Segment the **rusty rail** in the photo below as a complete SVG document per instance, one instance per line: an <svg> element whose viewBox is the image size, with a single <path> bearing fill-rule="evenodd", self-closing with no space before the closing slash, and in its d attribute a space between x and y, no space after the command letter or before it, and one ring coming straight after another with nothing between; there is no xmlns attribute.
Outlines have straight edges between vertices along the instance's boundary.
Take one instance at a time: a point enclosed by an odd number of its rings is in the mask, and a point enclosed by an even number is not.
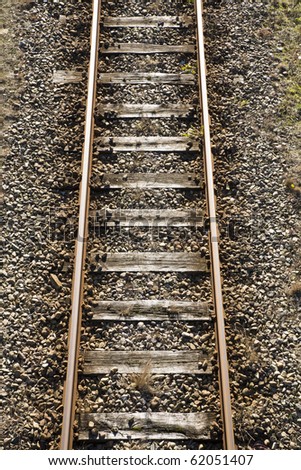
<svg viewBox="0 0 301 470"><path fill-rule="evenodd" d="M99 30L100 10L101 0L93 0L93 15L91 33L90 61L88 79L88 90L85 121L85 136L82 157L82 177L80 189L79 206L78 234L75 249L75 262L73 276L71 307L71 314L68 337L68 359L66 379L64 390L63 405L63 419L61 435L60 449L65 450L72 449L73 439L73 431L77 390L77 373L82 311L82 304L83 290L87 233L87 225L89 208L90 192L90 179L92 163L93 133L94 135L94 114L96 89L99 37Z"/></svg>
<svg viewBox="0 0 301 470"><path fill-rule="evenodd" d="M226 342L222 290L219 255L218 239L219 235L216 214L213 173L213 162L211 150L209 113L207 95L205 55L203 25L203 13L202 0L195 0L195 5L197 20L198 63L199 83L203 131L205 179L206 183L207 206L210 228L209 239L211 258L211 271L214 307L216 318L216 334L219 371L221 406L221 410L223 425L223 431L224 449L229 450L235 449L233 425L230 394L229 377Z"/></svg>

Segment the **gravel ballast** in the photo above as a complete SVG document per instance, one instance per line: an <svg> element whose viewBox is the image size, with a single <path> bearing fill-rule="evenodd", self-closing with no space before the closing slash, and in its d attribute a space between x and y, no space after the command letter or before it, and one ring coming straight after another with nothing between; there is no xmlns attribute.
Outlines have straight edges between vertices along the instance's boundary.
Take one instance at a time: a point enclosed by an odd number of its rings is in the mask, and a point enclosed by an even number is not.
<svg viewBox="0 0 301 470"><path fill-rule="evenodd" d="M287 194L285 182L289 168L286 156L297 141L292 136L292 129L279 120L279 108L284 96L282 67L276 53L279 44L273 38L273 29L269 28L275 19L268 5L255 2L220 2L207 7L205 16L207 48L208 88L214 148L216 178L218 199L217 204L222 232L221 241L221 257L224 278L225 308L227 314L229 357L232 379L233 406L235 414L237 444L258 448L287 449L300 449L300 301L289 294L298 274L300 235L299 212L293 196Z"/></svg>
<svg viewBox="0 0 301 470"><path fill-rule="evenodd" d="M286 156L295 144L294 133L280 120L278 110L283 100L286 71L277 55L278 42L269 23L274 18L267 4L250 1L208 2L205 12L205 28L209 99L219 219L232 396L237 444L240 449L300 449L301 408L300 403L300 296L291 293L292 286L298 282L299 209L296 194L287 191L286 180L291 164ZM47 1L14 2L8 15L8 35L14 55L9 51L6 88L7 114L5 131L7 150L4 160L5 260L3 271L5 292L3 325L4 417L3 445L5 449L58 449L62 417L62 396L66 362L67 334L70 306L71 269L63 271L63 263L72 263L74 244L73 236L66 237L66 219L76 218L79 193L55 189L59 183L80 171L91 13L90 1ZM163 329L171 330L180 350L193 349L201 345L209 351L212 346L209 326L197 331L195 326L151 323L145 332L145 323L114 323L99 328L92 339L89 318L94 296L119 300L134 294L139 298L169 297L176 300L210 300L210 280L201 276L188 279L180 274L110 276L87 285L86 313L89 319L83 327L83 343L87 349L96 347L129 350L135 345L152 349L168 349L175 347ZM217 387L204 377L193 381L182 376L154 378L147 397L133 386L132 380L113 373L100 379L82 378L79 384L79 408L95 411L113 411L115 396L119 410L130 411L137 405L139 410L182 412L203 410L216 411ZM130 238L126 232L122 239L123 246L135 250L153 243L154 251L197 251L207 244L207 234L193 233L190 239L185 230L175 229L172 234L163 230L152 240L146 230L134 230ZM140 192L130 208L203 207L203 201L197 203L192 193L148 191L142 201ZM148 89L136 86L112 87L110 99L118 101L123 95L132 103L140 102L139 92L147 93L153 103L160 102L156 84ZM122 155L112 162L94 162L99 171L136 171L129 155ZM90 202L93 209L108 205L126 208L129 200L127 190L116 191L114 203L107 194ZM165 103L194 100L190 87L173 87L165 85ZM83 73L81 82L64 85L52 83L54 70L71 70ZM164 5L158 0L138 7L129 1L128 15L152 15ZM190 129L186 124L166 119L159 133L163 135L180 135ZM199 160L184 161L176 154L172 160L177 171L200 171ZM114 233L99 241L91 239L91 246L118 251L118 237ZM169 160L157 155L153 168L146 159L143 172L170 171ZM181 55L175 55L165 70L173 72L184 65ZM123 2L110 2L106 7L108 14L116 15ZM176 32L163 32L164 43L177 44ZM178 14L178 7L168 1L164 14ZM186 448L180 444L160 443L155 448ZM131 33L126 28L116 42L126 42ZM192 14L192 4L181 6L183 13ZM106 70L116 61L122 72L127 64L116 58ZM158 67L141 57L142 67ZM105 97L107 88L98 89L98 97ZM105 133L111 124L108 120L101 130ZM141 41L141 32L136 30L136 41ZM121 123L115 135L124 133ZM137 154L139 165L143 163L143 155ZM155 131L159 128L156 118L152 124ZM219 435L218 425L213 433Z"/></svg>

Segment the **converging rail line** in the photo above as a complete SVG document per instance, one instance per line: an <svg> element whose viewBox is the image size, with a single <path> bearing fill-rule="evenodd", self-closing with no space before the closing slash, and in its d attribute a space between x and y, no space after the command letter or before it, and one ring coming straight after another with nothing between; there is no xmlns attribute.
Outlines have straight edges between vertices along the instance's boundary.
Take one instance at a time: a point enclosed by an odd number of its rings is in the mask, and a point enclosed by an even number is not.
<svg viewBox="0 0 301 470"><path fill-rule="evenodd" d="M74 428L78 380L78 369L83 297L87 256L89 274L105 276L107 272L116 273L207 273L211 273L213 316L209 313L207 301L175 300L171 298L114 300L94 300L93 321L148 322L214 322L219 376L220 406L223 431L223 449L235 449L231 406L218 242L219 235L217 225L207 97L202 10L202 0L195 0L195 16L138 16L102 17L101 0L94 0L91 34L91 44L85 124L85 137L82 158L78 230L75 253L72 294L72 304L68 340L68 360L63 402L63 418L60 449L65 450L74 448ZM89 230L89 217L96 217L90 206L90 191L106 191L110 194L117 190L151 190L194 191L197 197L203 186L205 192L207 209L205 215L201 209L176 208L154 209L104 209L97 213L98 220L105 228L116 227L179 228L204 227L204 218L209 221L208 238L210 261L206 259L203 252L147 251L86 253ZM161 440L210 439L210 427L217 418L212 412L117 412L83 413L79 414L78 439L82 441L97 442L131 439ZM121 374L137 374L149 363L153 374L211 375L211 362L201 350L148 350L122 351L98 349L82 352L83 365L81 373L85 375L106 375L114 368ZM158 152L163 153L176 152L184 155L201 153L204 173L204 183L199 173L168 172L150 173L112 173L94 174L92 166L93 146L97 153L113 156L123 152ZM187 119L198 115L202 126L202 135L172 136L114 136L110 137L98 135L94 138L95 118L130 119L163 119L168 118ZM197 105L189 103L108 103L96 104L97 84L108 86L156 85L193 86L198 89L200 114ZM193 73L172 73L143 71L119 72L98 72L98 54L109 56L157 54L196 54L197 70ZM100 44L100 24L107 30L127 28L172 28L176 30L196 27L196 44L160 44L128 43Z"/></svg>

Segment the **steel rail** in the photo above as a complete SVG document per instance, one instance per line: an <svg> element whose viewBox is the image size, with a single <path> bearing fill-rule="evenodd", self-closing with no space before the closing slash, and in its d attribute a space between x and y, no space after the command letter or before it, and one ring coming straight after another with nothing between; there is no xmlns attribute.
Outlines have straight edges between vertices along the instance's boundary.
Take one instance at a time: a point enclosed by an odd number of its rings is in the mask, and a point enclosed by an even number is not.
<svg viewBox="0 0 301 470"><path fill-rule="evenodd" d="M62 424L60 448L62 450L72 449L73 445L73 430L75 414L75 407L77 391L77 377L80 336L82 312L82 307L85 261L86 251L86 244L88 232L87 227L90 197L90 181L92 161L94 126L94 114L96 90L99 38L99 33L100 11L101 0L93 0L93 13L90 44L90 60L88 78L88 88L85 121L85 133L82 157L82 165L81 170L82 176L80 188L79 205L78 234L75 249L75 262L73 274L72 294L71 303L71 313L68 337L68 359L63 401L63 420Z"/></svg>
<svg viewBox="0 0 301 470"><path fill-rule="evenodd" d="M224 449L229 450L236 449L235 445L232 416L228 365L226 343L221 276L220 270L219 249L218 241L219 235L216 214L213 173L213 162L211 150L209 113L207 96L206 73L205 56L203 22L203 11L202 0L195 0L195 7L197 19L198 67L198 75L200 95L201 115L203 128L205 179L206 184L207 206L210 227L209 238L211 261L211 270L214 308L216 317L216 329L217 349L219 368L220 394L221 400L221 410L223 426L223 431Z"/></svg>

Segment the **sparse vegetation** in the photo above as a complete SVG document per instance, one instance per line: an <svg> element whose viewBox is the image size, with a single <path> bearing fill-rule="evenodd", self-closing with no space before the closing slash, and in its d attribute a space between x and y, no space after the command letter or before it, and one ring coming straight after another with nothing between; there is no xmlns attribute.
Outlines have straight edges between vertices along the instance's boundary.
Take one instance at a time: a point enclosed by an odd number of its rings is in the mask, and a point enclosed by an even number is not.
<svg viewBox="0 0 301 470"><path fill-rule="evenodd" d="M293 297L299 300L301 299L301 281L299 281L297 282L291 286L290 291L289 289L289 294Z"/></svg>
<svg viewBox="0 0 301 470"><path fill-rule="evenodd" d="M202 124L200 127L193 126L188 129L187 132L182 133L181 136L184 137L195 138L199 138L203 136L203 132L204 132Z"/></svg>
<svg viewBox="0 0 301 470"><path fill-rule="evenodd" d="M301 119L301 70L300 51L299 47L301 40L301 31L300 27L301 13L301 2L294 0L284 0L280 1L276 0L271 8L275 19L275 28L279 33L279 37L281 44L278 48L278 56L281 62L278 67L279 71L286 77L287 87L286 95L280 110L282 117L291 124Z"/></svg>
<svg viewBox="0 0 301 470"><path fill-rule="evenodd" d="M128 308L122 311L121 314L120 314L122 318L126 318L131 316L132 312L132 309L133 308L129 307Z"/></svg>
<svg viewBox="0 0 301 470"><path fill-rule="evenodd" d="M137 123L135 129L137 133L137 135L154 135L159 134L160 130L160 125L159 123L147 118L141 118Z"/></svg>
<svg viewBox="0 0 301 470"><path fill-rule="evenodd" d="M301 108L301 68L300 53L301 31L300 25L301 15L301 2L298 0L275 0L271 8L271 12L274 18L274 25L278 43L277 54L279 60L278 69L279 73L283 76L283 83L285 87L285 94L279 109L279 115L281 120L281 124L285 127L290 139L290 145L287 152L286 159L290 167L289 175L285 182L286 189L293 195L299 198L301 193L301 170L298 139L300 132Z"/></svg>
<svg viewBox="0 0 301 470"><path fill-rule="evenodd" d="M249 101L250 100L241 100L239 103L239 107L241 108L247 105L248 105Z"/></svg>
<svg viewBox="0 0 301 470"><path fill-rule="evenodd" d="M145 364L145 365L143 369L140 373L135 373L131 374L130 378L131 382L131 386L136 389L143 393L146 393L152 395L154 394L153 383L153 376L151 372L152 366L151 360Z"/></svg>
<svg viewBox="0 0 301 470"><path fill-rule="evenodd" d="M266 27L262 27L264 28L260 28L257 32L258 36L260 36L262 38L269 38L273 36L273 32L270 28Z"/></svg>
<svg viewBox="0 0 301 470"><path fill-rule="evenodd" d="M191 63L188 63L181 66L181 71L188 74L189 73L195 75L197 73L197 69L196 65Z"/></svg>
<svg viewBox="0 0 301 470"><path fill-rule="evenodd" d="M155 14L156 13L161 10L159 9L162 8L162 0L156 0L153 2L148 6L149 10Z"/></svg>
<svg viewBox="0 0 301 470"><path fill-rule="evenodd" d="M296 196L300 196L301 194L301 188L299 184L295 178L288 178L286 181L286 187L288 190L290 192L296 195Z"/></svg>

